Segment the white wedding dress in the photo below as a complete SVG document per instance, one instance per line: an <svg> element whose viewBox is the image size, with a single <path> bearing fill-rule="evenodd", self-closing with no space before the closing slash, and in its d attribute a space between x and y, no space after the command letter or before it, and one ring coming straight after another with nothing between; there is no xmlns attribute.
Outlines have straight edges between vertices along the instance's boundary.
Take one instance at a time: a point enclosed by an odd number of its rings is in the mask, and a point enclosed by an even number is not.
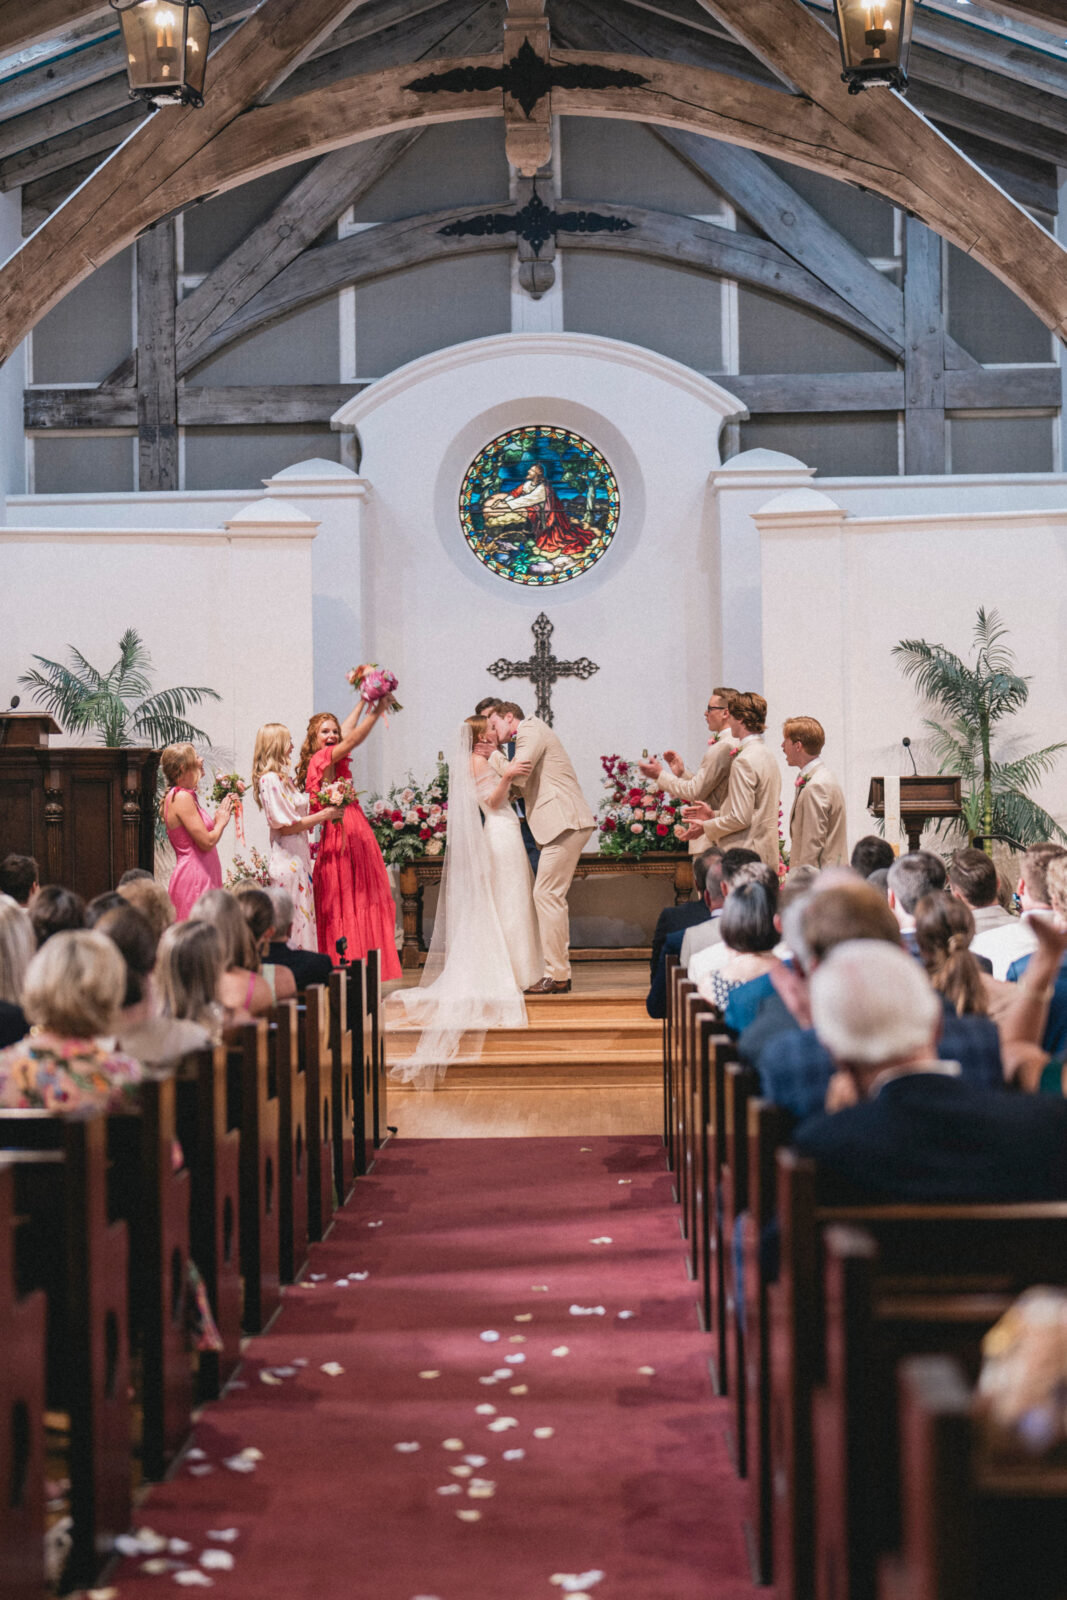
<svg viewBox="0 0 1067 1600"><path fill-rule="evenodd" d="M494 809L486 801L500 780L491 772L476 783L472 771L471 728L464 722L450 766L447 843L430 951L418 988L395 992L407 1024L421 1029L414 1052L393 1062L390 1075L396 1080L431 1089L453 1061L477 1060L486 1029L526 1027L527 1021L523 990L543 976L543 960L532 897L532 876L517 817L506 801Z"/></svg>

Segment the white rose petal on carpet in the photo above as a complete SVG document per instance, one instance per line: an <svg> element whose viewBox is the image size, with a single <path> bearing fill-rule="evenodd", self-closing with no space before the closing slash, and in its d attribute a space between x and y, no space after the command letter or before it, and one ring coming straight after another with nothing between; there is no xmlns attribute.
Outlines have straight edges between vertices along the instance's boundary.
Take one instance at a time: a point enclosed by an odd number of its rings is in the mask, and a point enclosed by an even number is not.
<svg viewBox="0 0 1067 1600"><path fill-rule="evenodd" d="M525 1323L533 1320L533 1314L528 1312L526 1313L518 1314L514 1316L513 1321L518 1322Z"/></svg>
<svg viewBox="0 0 1067 1600"><path fill-rule="evenodd" d="M557 1357L564 1357L570 1354L569 1347L562 1345L554 1348L551 1352L552 1356Z"/></svg>
<svg viewBox="0 0 1067 1600"><path fill-rule="evenodd" d="M526 1453L524 1449L520 1448L515 1448L503 1451L502 1458L505 1461L516 1461L524 1459Z"/></svg>
<svg viewBox="0 0 1067 1600"><path fill-rule="evenodd" d="M464 1449L464 1445L462 1441L457 1438L450 1438L443 1441L442 1447L447 1450L454 1451L460 1451Z"/></svg>
<svg viewBox="0 0 1067 1600"><path fill-rule="evenodd" d="M394 1444L394 1450L399 1453L413 1453L421 1450L421 1445L415 1441L405 1441Z"/></svg>
<svg viewBox="0 0 1067 1600"><path fill-rule="evenodd" d="M458 1484L447 1484L437 1488L436 1493L439 1495L453 1495L462 1493L462 1486Z"/></svg>
<svg viewBox="0 0 1067 1600"><path fill-rule="evenodd" d="M235 1527L218 1530L208 1530L206 1536L209 1539L225 1543L231 1543L236 1541L239 1536L239 1530Z"/></svg>
<svg viewBox="0 0 1067 1600"><path fill-rule="evenodd" d="M269 1386L282 1386L282 1379L276 1376L271 1372L265 1369L260 1371L259 1378L262 1383Z"/></svg>
<svg viewBox="0 0 1067 1600"><path fill-rule="evenodd" d="M209 1548L203 1551L200 1556L200 1565L205 1569L222 1571L231 1570L235 1567L235 1559L232 1553L227 1550Z"/></svg>
<svg viewBox="0 0 1067 1600"><path fill-rule="evenodd" d="M459 1465L449 1469L452 1475L461 1478L468 1478L472 1475L473 1469L466 1465Z"/></svg>
<svg viewBox="0 0 1067 1600"><path fill-rule="evenodd" d="M493 1422L488 1425L489 1431L498 1432L502 1432L518 1426L518 1419L507 1417L498 1417Z"/></svg>
<svg viewBox="0 0 1067 1600"><path fill-rule="evenodd" d="M502 1367L494 1370L493 1375L494 1380L510 1378L513 1375L510 1367Z"/></svg>
<svg viewBox="0 0 1067 1600"><path fill-rule="evenodd" d="M489 1403L484 1403L479 1405L475 1409L477 1415L496 1415L497 1408Z"/></svg>
<svg viewBox="0 0 1067 1600"><path fill-rule="evenodd" d="M510 1386L509 1391L511 1395L521 1396L528 1393L528 1386L524 1384Z"/></svg>
<svg viewBox="0 0 1067 1600"><path fill-rule="evenodd" d="M441 1376L440 1370L432 1369L428 1369L418 1372L419 1379L428 1380L435 1379Z"/></svg>
<svg viewBox="0 0 1067 1600"><path fill-rule="evenodd" d="M462 1509L457 1511L456 1515L458 1519L467 1522L475 1522L481 1520L481 1512L474 1509Z"/></svg>
<svg viewBox="0 0 1067 1600"><path fill-rule="evenodd" d="M547 1439L553 1437L555 1431L553 1427L545 1426L533 1429L533 1436L538 1439Z"/></svg>
<svg viewBox="0 0 1067 1600"><path fill-rule="evenodd" d="M596 1236L598 1237L591 1238L589 1242L595 1245L608 1245L614 1242L611 1236Z"/></svg>
<svg viewBox="0 0 1067 1600"><path fill-rule="evenodd" d="M341 1364L333 1361L321 1365L320 1370L328 1376L335 1377L343 1374L345 1370Z"/></svg>
<svg viewBox="0 0 1067 1600"><path fill-rule="evenodd" d="M189 1568L173 1574L173 1581L184 1586L213 1587L213 1581L206 1573L194 1568Z"/></svg>
<svg viewBox="0 0 1067 1600"><path fill-rule="evenodd" d="M480 1340L487 1343L493 1343L499 1341L501 1336L497 1330L485 1330L479 1336Z"/></svg>
<svg viewBox="0 0 1067 1600"><path fill-rule="evenodd" d="M471 1454L464 1455L464 1461L474 1467L479 1467L484 1466L487 1462L488 1458L483 1455Z"/></svg>

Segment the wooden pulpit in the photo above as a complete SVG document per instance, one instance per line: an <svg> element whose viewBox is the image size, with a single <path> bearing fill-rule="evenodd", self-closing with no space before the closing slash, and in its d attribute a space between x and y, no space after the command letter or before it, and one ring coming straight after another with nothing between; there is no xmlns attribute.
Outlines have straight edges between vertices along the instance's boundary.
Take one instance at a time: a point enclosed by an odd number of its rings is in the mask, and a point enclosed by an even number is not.
<svg viewBox="0 0 1067 1600"><path fill-rule="evenodd" d="M88 899L115 886L126 869L153 870L156 784L160 752L154 749L49 746L48 735L62 731L47 714L0 714L0 856L12 853L31 855L37 860L42 883L61 883Z"/></svg>
<svg viewBox="0 0 1067 1600"><path fill-rule="evenodd" d="M961 778L952 774L900 776L900 809L901 821L907 834L909 851L918 851L921 835L928 822L934 820L958 818L962 813ZM880 776L871 778L867 805L872 814L880 818L885 816L885 778Z"/></svg>

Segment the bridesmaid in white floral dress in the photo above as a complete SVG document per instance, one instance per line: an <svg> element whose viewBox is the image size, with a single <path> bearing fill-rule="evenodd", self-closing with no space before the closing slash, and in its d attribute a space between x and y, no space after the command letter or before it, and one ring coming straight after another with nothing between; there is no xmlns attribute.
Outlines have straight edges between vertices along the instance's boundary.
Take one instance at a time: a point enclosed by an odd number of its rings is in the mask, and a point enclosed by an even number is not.
<svg viewBox="0 0 1067 1600"><path fill-rule="evenodd" d="M309 812L310 797L295 786L290 768L294 744L288 727L271 722L261 727L256 737L253 760L252 787L254 798L264 813L270 828L269 872L271 885L287 890L294 905L294 918L288 943L291 948L314 951L318 949L311 869L310 832L318 825L342 815L338 807Z"/></svg>

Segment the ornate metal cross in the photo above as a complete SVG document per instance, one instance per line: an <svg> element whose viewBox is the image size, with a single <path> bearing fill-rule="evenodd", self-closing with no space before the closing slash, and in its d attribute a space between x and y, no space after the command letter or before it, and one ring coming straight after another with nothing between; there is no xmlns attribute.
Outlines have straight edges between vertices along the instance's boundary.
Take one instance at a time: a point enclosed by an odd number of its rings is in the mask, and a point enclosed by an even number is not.
<svg viewBox="0 0 1067 1600"><path fill-rule="evenodd" d="M550 640L555 627L542 611L532 626L535 642L533 655L529 660L516 662L500 658L486 669L501 681L513 678L525 678L533 683L536 693L536 715L549 725L553 725L551 702L551 686L560 678L575 677L585 681L600 669L587 656L570 661L561 661L552 654Z"/></svg>

